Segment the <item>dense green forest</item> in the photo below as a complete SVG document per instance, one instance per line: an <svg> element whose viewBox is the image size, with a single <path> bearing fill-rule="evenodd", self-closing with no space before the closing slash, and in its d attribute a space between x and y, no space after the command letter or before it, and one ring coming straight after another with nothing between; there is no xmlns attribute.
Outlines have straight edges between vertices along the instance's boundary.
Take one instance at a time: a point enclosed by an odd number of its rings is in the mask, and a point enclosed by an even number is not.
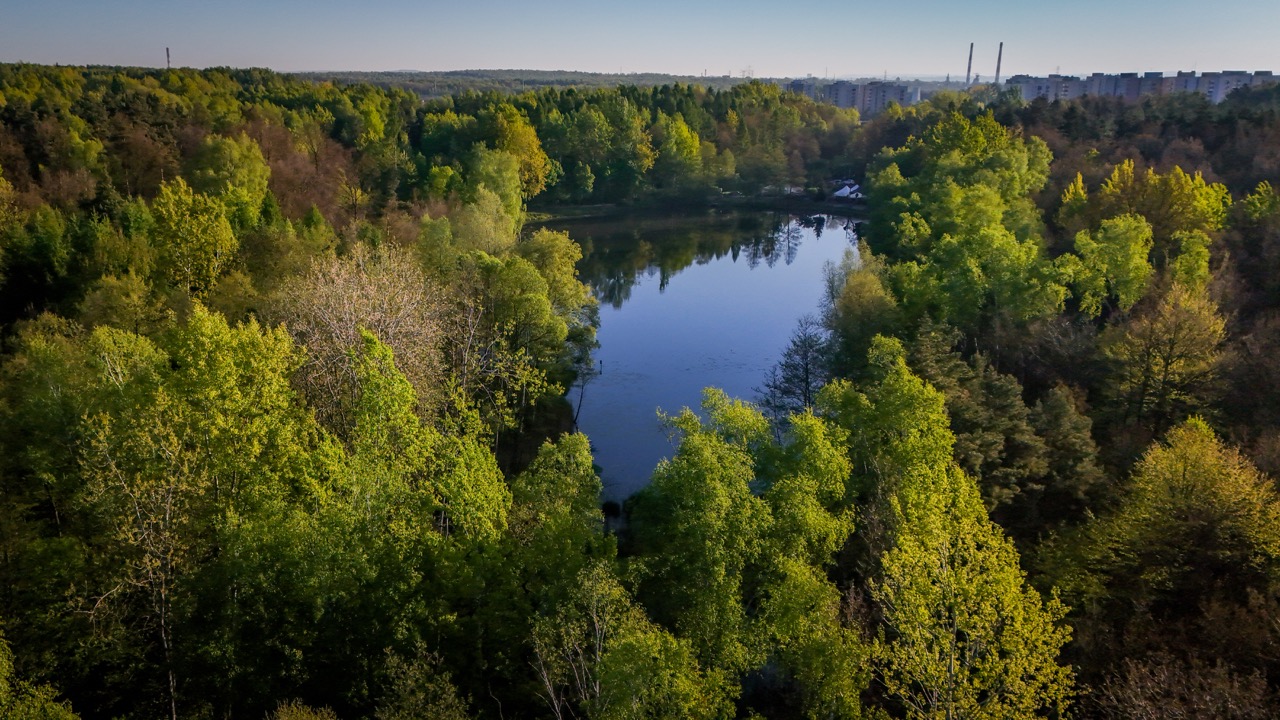
<svg viewBox="0 0 1280 720"><path fill-rule="evenodd" d="M0 716L24 718L992 718L1272 718L1280 679L1280 435L1276 265L1280 239L1280 90L1244 92L1215 107L1190 96L1030 105L992 92L947 93L869 121L756 82L718 90L685 85L474 94L424 101L404 90L307 82L261 70L173 71L0 65ZM861 253L828 270L821 316L802 322L755 404L708 389L702 407L665 418L679 445L616 522L604 516L588 439L569 430L564 391L591 373L599 289L568 234L523 228L528 205L691 200L864 173L871 192Z"/></svg>

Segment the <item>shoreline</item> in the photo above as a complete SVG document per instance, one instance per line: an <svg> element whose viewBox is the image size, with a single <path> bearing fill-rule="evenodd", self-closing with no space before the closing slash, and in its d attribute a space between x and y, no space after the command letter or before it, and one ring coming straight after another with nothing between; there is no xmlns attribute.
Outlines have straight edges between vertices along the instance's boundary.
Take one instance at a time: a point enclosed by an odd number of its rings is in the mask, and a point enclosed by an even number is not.
<svg viewBox="0 0 1280 720"><path fill-rule="evenodd" d="M525 224L542 224L559 221L589 219L604 219L638 214L643 215L707 209L732 209L786 212L801 215L830 215L865 220L867 212L866 202L833 201L829 200L818 201L802 196L722 196L705 198L648 198L631 203L552 206L531 208L526 214Z"/></svg>

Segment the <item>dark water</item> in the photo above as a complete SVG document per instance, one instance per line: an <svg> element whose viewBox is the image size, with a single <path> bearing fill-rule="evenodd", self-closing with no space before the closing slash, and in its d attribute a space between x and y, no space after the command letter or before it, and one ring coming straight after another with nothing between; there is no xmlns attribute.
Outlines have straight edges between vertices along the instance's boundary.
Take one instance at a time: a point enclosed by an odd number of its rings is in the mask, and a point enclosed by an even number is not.
<svg viewBox="0 0 1280 720"><path fill-rule="evenodd" d="M840 261L846 249L856 249L856 238L845 219L830 217L801 218L775 213L706 214L554 223L552 229L565 230L583 246L584 257L579 266L581 278L592 286L600 303L597 361L601 374L586 385L578 425L590 438L608 499L621 500L645 485L658 461L673 454L673 445L656 411L674 414L686 407L698 408L703 387L723 388L730 396L752 399L767 370L777 361L801 315L818 312L822 296L824 263ZM578 401L576 387L569 400Z"/></svg>

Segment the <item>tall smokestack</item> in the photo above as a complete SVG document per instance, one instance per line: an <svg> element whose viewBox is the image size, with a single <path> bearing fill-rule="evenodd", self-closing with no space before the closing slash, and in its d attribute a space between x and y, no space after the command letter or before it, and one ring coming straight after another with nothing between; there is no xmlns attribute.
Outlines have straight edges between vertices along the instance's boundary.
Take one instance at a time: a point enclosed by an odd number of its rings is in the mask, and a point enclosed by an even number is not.
<svg viewBox="0 0 1280 720"><path fill-rule="evenodd" d="M997 65L995 76L995 84L998 88L1000 80L1003 46L1003 41L999 45Z"/></svg>
<svg viewBox="0 0 1280 720"><path fill-rule="evenodd" d="M971 81L971 75L973 55L974 48L974 44L972 41L970 45L968 64L966 72L966 76L965 87L969 86Z"/></svg>
<svg viewBox="0 0 1280 720"><path fill-rule="evenodd" d="M170 55L170 48L166 47L166 68L169 69L171 68Z"/></svg>

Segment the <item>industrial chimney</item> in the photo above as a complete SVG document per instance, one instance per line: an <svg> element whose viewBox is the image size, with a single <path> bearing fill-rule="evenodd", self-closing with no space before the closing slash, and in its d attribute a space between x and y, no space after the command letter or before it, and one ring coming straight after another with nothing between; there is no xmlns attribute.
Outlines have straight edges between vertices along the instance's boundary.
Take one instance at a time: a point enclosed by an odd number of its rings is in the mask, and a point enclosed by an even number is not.
<svg viewBox="0 0 1280 720"><path fill-rule="evenodd" d="M971 79L972 62L973 56L974 44L972 41L970 45L968 64L966 72L966 79L965 86L967 87L970 85Z"/></svg>
<svg viewBox="0 0 1280 720"><path fill-rule="evenodd" d="M995 84L998 90L1000 79L1002 58L1003 46L1003 41L999 45L997 65L995 76Z"/></svg>

